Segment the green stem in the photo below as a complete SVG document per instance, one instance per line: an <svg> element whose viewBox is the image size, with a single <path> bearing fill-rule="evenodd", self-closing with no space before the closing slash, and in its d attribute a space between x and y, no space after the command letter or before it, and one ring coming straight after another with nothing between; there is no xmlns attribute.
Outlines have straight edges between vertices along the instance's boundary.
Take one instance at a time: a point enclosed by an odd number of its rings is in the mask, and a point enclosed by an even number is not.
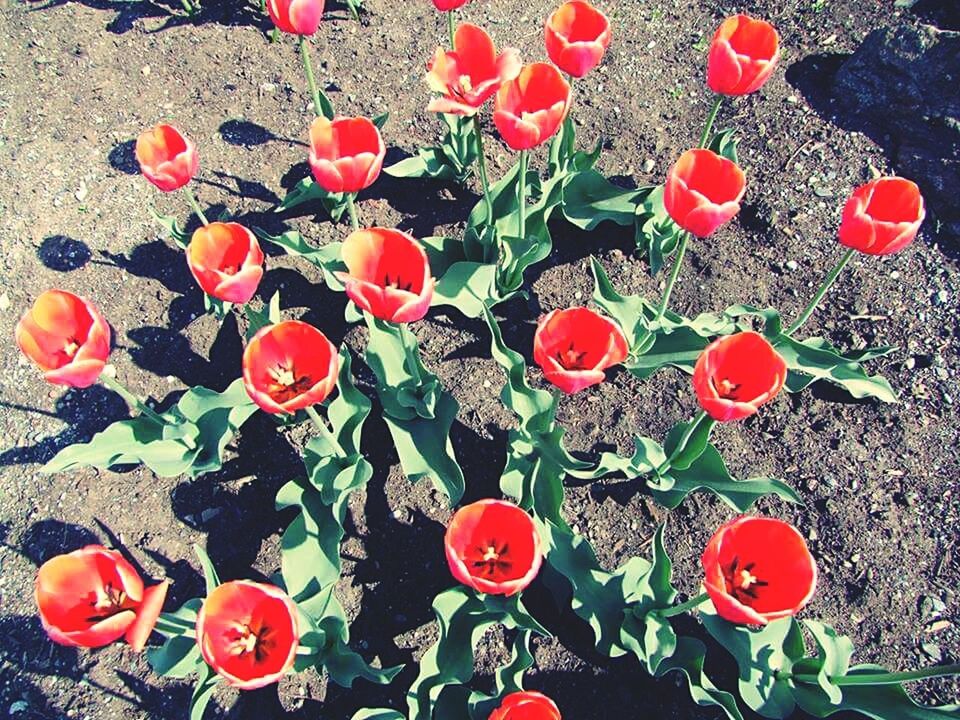
<svg viewBox="0 0 960 720"><path fill-rule="evenodd" d="M406 323L396 325L398 331L400 340L404 350L406 363L411 376L414 377L419 386L422 382L422 377L420 373L419 365L417 354L417 338L409 329Z"/></svg>
<svg viewBox="0 0 960 720"><path fill-rule="evenodd" d="M918 670L892 673L860 674L830 678L831 683L838 686L899 684L899 683L960 674L960 664L934 666ZM818 676L808 674L777 674L782 678L791 678L797 681L812 684L818 684Z"/></svg>
<svg viewBox="0 0 960 720"><path fill-rule="evenodd" d="M357 211L355 205L355 201L356 193L347 193L346 196L347 207L352 229L354 232L360 229Z"/></svg>
<svg viewBox="0 0 960 720"><path fill-rule="evenodd" d="M664 463L657 467L655 471L657 475L661 475L668 470L676 459L684 450L689 440L705 420L711 423L711 430L714 423L713 419L708 417L706 411L701 410L694 418L684 432L674 450Z"/></svg>
<svg viewBox="0 0 960 720"><path fill-rule="evenodd" d="M195 637L195 623L183 620L166 613L161 613L154 627L157 632L168 637L179 637L177 636Z"/></svg>
<svg viewBox="0 0 960 720"><path fill-rule="evenodd" d="M475 114L473 118L475 136L477 145L478 155L478 164L485 203L487 211L487 225L492 226L494 222L494 211L490 192L484 152L481 126L479 114Z"/></svg>
<svg viewBox="0 0 960 720"><path fill-rule="evenodd" d="M662 298L659 306L655 322L659 322L663 317L667 309L672 291L680 271L690 235L689 231L684 231L678 243L677 252L671 272Z"/></svg>
<svg viewBox="0 0 960 720"><path fill-rule="evenodd" d="M713 126L719 110L722 104L724 96L718 94L714 103L708 116L707 123L700 140L699 147L702 148L706 148L710 139Z"/></svg>
<svg viewBox="0 0 960 720"><path fill-rule="evenodd" d="M704 592L685 602L667 609L657 612L662 617L667 618L682 614L694 609L705 602L710 599L708 593Z"/></svg>
<svg viewBox="0 0 960 720"><path fill-rule="evenodd" d="M811 301L797 319L783 335L789 336L802 326L814 311L821 300L836 280L839 275L851 259L855 251L853 248L849 248L838 262L828 274Z"/></svg>
<svg viewBox="0 0 960 720"><path fill-rule="evenodd" d="M279 29L276 27L274 27L271 33L270 42L274 44L279 41Z"/></svg>
<svg viewBox="0 0 960 720"><path fill-rule="evenodd" d="M455 49L455 23L454 10L447 11L447 22L450 47L451 51Z"/></svg>
<svg viewBox="0 0 960 720"><path fill-rule="evenodd" d="M188 15L192 16L195 14L196 10L193 4L188 0L181 0L182 5L188 14Z"/></svg>
<svg viewBox="0 0 960 720"><path fill-rule="evenodd" d="M205 226L210 224L194 194L187 184L183 188L183 189L194 212Z"/></svg>
<svg viewBox="0 0 960 720"><path fill-rule="evenodd" d="M171 424L148 406L135 395L114 378L102 373L99 380L108 388L121 396L130 407L135 409L150 418L161 426Z"/></svg>
<svg viewBox="0 0 960 720"><path fill-rule="evenodd" d="M340 457L347 457L346 453L336 439L325 421L313 406L306 406L305 411L328 444L332 447L336 455Z"/></svg>
<svg viewBox="0 0 960 720"><path fill-rule="evenodd" d="M306 76L314 108L315 115L319 117L324 117L325 115L322 108L319 90L315 78L310 57L308 42L305 36L299 35L299 46Z"/></svg>
<svg viewBox="0 0 960 720"><path fill-rule="evenodd" d="M524 240L526 236L526 204L525 200L526 190L526 179L528 159L528 150L520 150L518 187L519 237Z"/></svg>

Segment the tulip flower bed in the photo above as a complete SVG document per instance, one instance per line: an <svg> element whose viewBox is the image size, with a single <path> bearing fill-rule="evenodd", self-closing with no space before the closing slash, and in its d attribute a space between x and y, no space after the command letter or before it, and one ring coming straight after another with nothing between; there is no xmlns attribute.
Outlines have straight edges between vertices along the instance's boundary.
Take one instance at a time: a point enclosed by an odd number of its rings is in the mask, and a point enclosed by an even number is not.
<svg viewBox="0 0 960 720"><path fill-rule="evenodd" d="M317 78L322 2L269 0L263 9L279 32L261 51L299 55L304 70L282 62L283 81L309 101L290 162L264 157L285 188L264 212L242 212L205 175L224 176L176 111L140 131L132 148L144 204L163 238L155 243L186 277L216 370L209 382L183 371L184 389L171 396L153 376L132 382L122 337L138 341L136 312L112 313L139 290L128 276L121 288L28 286L13 335L24 358L24 384L43 380L82 399L101 389L129 407L44 456L42 472L55 483L97 477L135 498L166 479L181 478L176 491L217 497L216 483L236 483L236 504L209 541L153 549L149 535L167 530L155 506L114 500L96 516L104 536L61 541L39 558L32 608L51 644L140 657L143 684L162 677L191 683L169 713L201 720L239 691L241 713L279 718L276 687L292 711L392 720L599 717L609 699L591 687L591 663L611 673L632 713L682 717L786 717L956 718L956 652L928 638L956 639L945 601L931 601L929 588L957 578L936 556L954 551L952 489L932 487L927 521L945 525L948 548L930 541L929 526L877 512L914 496L858 473L851 481L879 498L869 510L815 493L859 462L900 481L892 459L915 438L897 404L917 388L890 361L904 339L888 332L853 333L869 312L838 312L838 301L867 276L883 296L906 292L884 263L935 251L917 238L929 211L916 183L860 164L815 225L818 263L804 257L804 280L764 269L788 255L735 228L756 218L754 173L774 183L759 135L787 43L767 21L739 14L707 24L683 122L669 131L675 152L644 182L615 177L603 140L583 131L593 91L620 58L629 14L575 0L523 21L536 30L536 44L512 23L485 27L475 3L435 1L439 46L422 56L425 69L378 112ZM896 542L859 576L839 570L816 529L841 548L867 516L867 532ZM876 627L921 634L923 654L885 651ZM423 106L416 121L437 128L432 142L397 141L409 104ZM386 199L445 221L408 222L383 206ZM350 2L363 34L390 17ZM895 425L903 436L894 451L866 439ZM330 709L314 705L308 685L323 677ZM178 347L160 341L156 350L180 373ZM164 277L165 267L141 267L141 275ZM940 522L931 516L937 500L948 502ZM193 524L219 524L207 508ZM277 143L288 129L264 130ZM195 566L204 582L181 577ZM934 459L911 466L929 473Z"/></svg>

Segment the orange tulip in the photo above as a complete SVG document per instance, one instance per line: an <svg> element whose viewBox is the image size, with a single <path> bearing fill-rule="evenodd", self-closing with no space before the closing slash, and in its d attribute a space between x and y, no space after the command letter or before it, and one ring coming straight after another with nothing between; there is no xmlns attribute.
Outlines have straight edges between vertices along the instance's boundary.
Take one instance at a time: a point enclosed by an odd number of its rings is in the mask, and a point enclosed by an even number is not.
<svg viewBox="0 0 960 720"><path fill-rule="evenodd" d="M143 174L148 180L162 191L169 192L176 190L189 183L199 168L199 159L195 145L174 127L167 124L160 124L140 134L136 141L135 154Z"/></svg>
<svg viewBox="0 0 960 720"><path fill-rule="evenodd" d="M134 567L118 552L99 545L90 545L78 550L52 558L39 567L35 587L35 596L42 624L49 637L59 644L84 647L102 647L124 636L136 651L142 650L159 617L168 587L168 581L146 588Z"/></svg>
<svg viewBox="0 0 960 720"><path fill-rule="evenodd" d="M208 295L227 302L245 304L252 298L262 277L264 255L254 234L237 223L214 222L196 229L186 252L188 265L198 284Z"/></svg>
<svg viewBox="0 0 960 720"><path fill-rule="evenodd" d="M534 338L533 354L535 362L543 369L546 379L566 393L573 393L604 381L606 369L623 362L628 354L627 340L619 326L611 320L588 308L576 307L552 311L539 321Z"/></svg>
<svg viewBox="0 0 960 720"><path fill-rule="evenodd" d="M110 328L100 313L89 301L64 290L49 290L38 296L32 308L24 314L15 329L15 339L21 351L43 371L45 379L50 383L80 388L88 387L97 381L104 368L110 352Z"/></svg>
<svg viewBox="0 0 960 720"><path fill-rule="evenodd" d="M489 715L488 720L561 720L560 710L550 698L536 691L519 691L510 694L505 697L498 708Z"/></svg>
<svg viewBox="0 0 960 720"><path fill-rule="evenodd" d="M485 499L460 508L450 521L444 539L446 557L452 574L457 580L481 593L510 596L520 592L532 582L541 567L543 556L538 532L529 514L513 503L494 499Z"/></svg>
<svg viewBox="0 0 960 720"><path fill-rule="evenodd" d="M684 153L669 171L664 192L664 205L671 218L682 228L699 237L709 236L740 211L740 202L745 192L745 177L742 171L735 163L707 149L693 149Z"/></svg>
<svg viewBox="0 0 960 720"><path fill-rule="evenodd" d="M412 236L399 230L382 228L369 228L353 232L343 243L341 253L348 272L336 272L336 277L344 283L347 294L360 308L383 320L396 323L408 323L422 319L429 309L435 285L425 250Z"/></svg>
<svg viewBox="0 0 960 720"><path fill-rule="evenodd" d="M789 523L773 518L743 516L723 524L711 538L701 558L705 574L704 585L719 615L730 622L749 625L764 625L778 619L795 615L812 599L816 587L817 567L802 535Z"/></svg>
<svg viewBox="0 0 960 720"><path fill-rule="evenodd" d="M245 580L225 582L215 588L204 601L197 618L196 627L197 642L204 660L231 686L245 690L256 689L278 681L293 667L299 640L297 608L292 599L277 587Z"/></svg>
<svg viewBox="0 0 960 720"><path fill-rule="evenodd" d="M507 145L516 150L526 150L546 142L557 130L563 121L569 109L571 93L570 86L554 66L546 63L535 63L524 67L516 78L503 84L496 95L493 118L496 126Z"/></svg>
<svg viewBox="0 0 960 720"><path fill-rule="evenodd" d="M319 117L314 120L310 130L310 142L309 163L316 182L325 190L332 193L355 193L371 185L379 177L386 151L380 132L370 120L360 117L353 118L339 117L331 121L323 117Z"/></svg>
<svg viewBox="0 0 960 720"><path fill-rule="evenodd" d="M760 406L773 399L783 387L787 374L786 362L763 336L755 332L745 331L722 337L710 344L699 356L695 366L692 380L694 389L702 408L714 419L723 422L738 420L755 414Z"/></svg>
<svg viewBox="0 0 960 720"><path fill-rule="evenodd" d="M844 245L870 255L885 255L894 253L909 245L916 236L925 217L924 201L916 184L909 180L897 177L882 177L862 185L855 190L845 205L839 233L839 242Z"/></svg>
<svg viewBox="0 0 960 720"><path fill-rule="evenodd" d="M709 50L707 79L708 85L714 92L726 95L744 95L758 90L770 77L779 57L779 37L773 26L762 20L756 20L742 13L726 19L716 31Z"/></svg>
<svg viewBox="0 0 960 720"><path fill-rule="evenodd" d="M611 40L610 23L604 14L589 3L582 0L573 0L565 3L552 13L546 22L544 32L547 52L552 62L564 72L574 77L582 77L599 64Z"/></svg>
<svg viewBox="0 0 960 720"><path fill-rule="evenodd" d="M290 413L323 402L335 388L339 366L339 357L335 348L321 331L303 321L285 321L263 328L251 339L244 352L242 362L243 381L247 393L258 406L269 413Z"/></svg>
<svg viewBox="0 0 960 720"><path fill-rule="evenodd" d="M321 22L325 4L324 0L267 0L266 4L269 17L281 32L305 36L312 36L317 30Z"/></svg>
<svg viewBox="0 0 960 720"><path fill-rule="evenodd" d="M438 47L428 66L427 82L431 89L442 95L431 100L427 107L427 111L470 116L474 115L480 108L506 81L514 79L520 73L521 63L518 50L506 47L498 57L492 41L485 31L475 25L464 23L458 27L454 36L454 49L449 53Z"/></svg>

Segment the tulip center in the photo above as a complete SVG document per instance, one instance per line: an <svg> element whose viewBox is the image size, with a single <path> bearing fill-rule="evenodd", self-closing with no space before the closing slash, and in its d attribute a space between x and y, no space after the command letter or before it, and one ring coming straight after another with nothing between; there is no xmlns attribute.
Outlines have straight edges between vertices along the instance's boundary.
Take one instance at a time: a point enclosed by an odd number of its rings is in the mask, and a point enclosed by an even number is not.
<svg viewBox="0 0 960 720"><path fill-rule="evenodd" d="M404 282L399 275L392 279L390 275L386 274L384 277L383 284L383 288L394 288L408 292L412 291L413 284L410 282Z"/></svg>
<svg viewBox="0 0 960 720"><path fill-rule="evenodd" d="M715 387L720 397L725 399L738 400L738 391L741 385L740 383L735 383L728 379L723 379L718 381L714 381Z"/></svg>
<svg viewBox="0 0 960 720"><path fill-rule="evenodd" d="M126 592L120 588L114 588L109 582L105 586L96 590L94 596L88 601L95 615L89 619L92 623L101 618L110 616L122 610L127 598Z"/></svg>
<svg viewBox="0 0 960 720"><path fill-rule="evenodd" d="M66 342L64 346L63 351L68 357L73 358L79 350L80 345L76 340L71 338Z"/></svg>
<svg viewBox="0 0 960 720"><path fill-rule="evenodd" d="M220 268L220 272L225 275L229 275L231 276L235 275L238 271L239 267L235 265L228 265Z"/></svg>
<svg viewBox="0 0 960 720"><path fill-rule="evenodd" d="M509 548L507 542L500 546L494 539L475 546L469 550L466 559L473 575L490 579L507 574L512 566L512 562L508 558Z"/></svg>
<svg viewBox="0 0 960 720"><path fill-rule="evenodd" d="M264 626L256 627L251 624L237 622L225 633L227 643L226 650L231 655L237 656L252 655L256 662L262 662L267 656L274 644L273 633L269 627Z"/></svg>
<svg viewBox="0 0 960 720"><path fill-rule="evenodd" d="M561 366L568 370L580 370L585 369L584 363L584 359L587 354L586 352L579 352L574 348L574 344L571 342L567 350L562 350L557 353L556 357Z"/></svg>
<svg viewBox="0 0 960 720"><path fill-rule="evenodd" d="M279 402L284 402L307 391L313 384L309 376L297 377L293 367L287 367L279 365L266 371L272 381L268 387L268 392L273 399Z"/></svg>
<svg viewBox="0 0 960 720"><path fill-rule="evenodd" d="M750 605L750 601L758 599L757 589L769 585L766 581L760 580L752 573L755 563L750 563L740 566L738 557L734 557L733 561L725 573L725 579L727 590L737 601Z"/></svg>

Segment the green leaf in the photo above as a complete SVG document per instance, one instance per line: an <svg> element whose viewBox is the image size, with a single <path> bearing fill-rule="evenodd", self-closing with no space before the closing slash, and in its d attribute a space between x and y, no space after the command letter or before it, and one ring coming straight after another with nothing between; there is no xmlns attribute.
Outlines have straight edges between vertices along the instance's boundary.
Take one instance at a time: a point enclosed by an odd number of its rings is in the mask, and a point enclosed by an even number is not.
<svg viewBox="0 0 960 720"><path fill-rule="evenodd" d="M843 690L833 683L833 678L843 677L847 674L854 648L852 642L847 636L840 635L831 627L815 620L804 620L803 624L811 634L817 646L818 653L816 659L801 660L794 664L793 673L811 673L817 675L818 684L834 705L842 702Z"/></svg>
<svg viewBox="0 0 960 720"><path fill-rule="evenodd" d="M492 696L476 691L470 693L467 702L471 720L487 720L492 712L499 706L506 695L523 690L523 675L534 664L534 658L530 650L531 630L520 630L514 639L510 661L505 665L497 669L495 676L496 691ZM455 718L462 718L462 707L458 707L451 715ZM440 720L444 717L439 707L434 712L434 720Z"/></svg>
<svg viewBox="0 0 960 720"><path fill-rule="evenodd" d="M175 217L171 216L162 216L150 206L150 212L155 221L159 224L163 233L163 237L170 237L182 250L188 247L191 237L185 230L181 229Z"/></svg>
<svg viewBox="0 0 960 720"><path fill-rule="evenodd" d="M637 206L635 220L635 242L642 255L646 255L650 264L650 275L655 276L663 266L667 257L674 253L678 245L682 230L672 221L663 204L663 186L657 186L651 190L642 203Z"/></svg>
<svg viewBox="0 0 960 720"><path fill-rule="evenodd" d="M447 129L440 146L418 149L417 154L384 169L386 174L396 177L427 177L435 179L454 180L463 186L472 173L472 166L478 157L476 139L472 130L472 118L449 115L441 115Z"/></svg>
<svg viewBox="0 0 960 720"><path fill-rule="evenodd" d="M365 708L358 711L353 715L351 720L406 720L404 715L398 711L387 708Z"/></svg>
<svg viewBox="0 0 960 720"><path fill-rule="evenodd" d="M738 685L741 697L751 709L768 718L786 718L794 711L795 703L789 680L781 677L780 672L789 675L794 660L802 657L804 651L802 636L797 625L792 617L776 620L760 628L739 625L726 621L717 614L711 603L706 602L699 607L701 620L708 633L733 655L739 669Z"/></svg>
<svg viewBox="0 0 960 720"><path fill-rule="evenodd" d="M279 292L275 292L268 304L264 305L261 310L255 310L250 303L245 305L244 310L248 320L248 329L246 335L248 343L258 331L264 327L278 323L281 319L280 310L280 296Z"/></svg>
<svg viewBox="0 0 960 720"><path fill-rule="evenodd" d="M713 134L707 146L713 152L735 163L738 163L737 147L740 139L736 138L734 129L727 129Z"/></svg>
<svg viewBox="0 0 960 720"><path fill-rule="evenodd" d="M204 663L196 639L182 635L168 638L161 647L147 647L146 652L147 660L154 672L161 676L183 678L197 672Z"/></svg>
<svg viewBox="0 0 960 720"><path fill-rule="evenodd" d="M604 221L611 221L622 226L632 226L635 221L637 204L648 195L652 188L625 189L613 184L597 171L590 170L576 173L567 179L563 186L562 212L567 220L582 230L591 231Z"/></svg>
<svg viewBox="0 0 960 720"><path fill-rule="evenodd" d="M743 717L732 694L717 688L704 673L704 664L706 649L702 642L694 638L680 636L673 654L661 663L656 674L659 678L674 670L680 672L685 676L692 699L700 706L715 706L721 708L730 720L743 720Z"/></svg>
<svg viewBox="0 0 960 720"><path fill-rule="evenodd" d="M220 585L219 577L213 564L205 550L198 544L194 544L193 548L201 566L204 575L207 597L217 587Z"/></svg>
<svg viewBox="0 0 960 720"><path fill-rule="evenodd" d="M670 469L661 479L647 481L654 499L660 504L670 509L677 507L689 493L699 490L706 490L716 495L728 505L740 512L746 512L756 500L767 495L775 495L789 502L800 503L801 499L794 490L780 480L768 478L753 478L746 480L737 480L730 475L720 454L712 444L708 444L704 451L687 470Z"/></svg>
<svg viewBox="0 0 960 720"><path fill-rule="evenodd" d="M687 470L703 453L707 447L715 421L702 413L695 424L690 422L681 422L674 425L668 433L664 445L664 451L670 459L669 467L674 470Z"/></svg>
<svg viewBox="0 0 960 720"><path fill-rule="evenodd" d="M390 116L390 112L386 112L377 116L372 119L372 123L380 130L385 126ZM361 7L361 0L356 0L357 7Z"/></svg>
<svg viewBox="0 0 960 720"><path fill-rule="evenodd" d="M576 151L576 132L572 114L568 114L557 133L551 140L548 151L548 177L552 178L557 177L572 176L579 172L591 170L599 157L602 147L602 140L598 140L593 150L588 153L581 151Z"/></svg>
<svg viewBox="0 0 960 720"><path fill-rule="evenodd" d="M346 267L341 260L340 253L342 243L337 242L329 243L321 247L317 247L306 242L298 231L287 231L278 236L271 235L260 228L255 227L254 232L262 240L276 245L284 249L289 255L302 257L321 269L324 275L324 281L330 289L338 292L343 291L343 285L333 274L338 271L346 271Z"/></svg>
<svg viewBox="0 0 960 720"><path fill-rule="evenodd" d="M344 193L331 193L322 188L312 177L308 176L299 181L286 195L273 212L283 212L310 202L319 201L333 222L339 222L346 211L348 204ZM321 96L321 104L323 104L323 96Z"/></svg>
<svg viewBox="0 0 960 720"><path fill-rule="evenodd" d="M586 479L596 479L619 472L623 474L626 478L631 479L652 473L666 461L667 457L662 447L650 438L635 436L634 441L635 450L631 457L622 457L613 452L603 452L596 466L585 470L570 469L567 473L575 477Z"/></svg>
<svg viewBox="0 0 960 720"><path fill-rule="evenodd" d="M482 315L485 307L498 301L495 285L498 269L496 265L466 261L453 264L438 280L434 290L433 306L453 306L468 318L476 318Z"/></svg>
<svg viewBox="0 0 960 720"><path fill-rule="evenodd" d="M799 392L818 379L826 380L843 388L852 396L859 399L869 397L889 403L898 402L897 396L887 380L879 375L869 376L860 365L861 360L879 357L891 352L894 348L881 348L844 355L824 339L815 337L801 341L782 335L772 342L775 348L785 359L790 371L786 384L788 391Z"/></svg>
<svg viewBox="0 0 960 720"><path fill-rule="evenodd" d="M190 720L202 720L205 711L218 681L218 676L208 665L202 664L200 672L200 676L192 694L190 705Z"/></svg>

